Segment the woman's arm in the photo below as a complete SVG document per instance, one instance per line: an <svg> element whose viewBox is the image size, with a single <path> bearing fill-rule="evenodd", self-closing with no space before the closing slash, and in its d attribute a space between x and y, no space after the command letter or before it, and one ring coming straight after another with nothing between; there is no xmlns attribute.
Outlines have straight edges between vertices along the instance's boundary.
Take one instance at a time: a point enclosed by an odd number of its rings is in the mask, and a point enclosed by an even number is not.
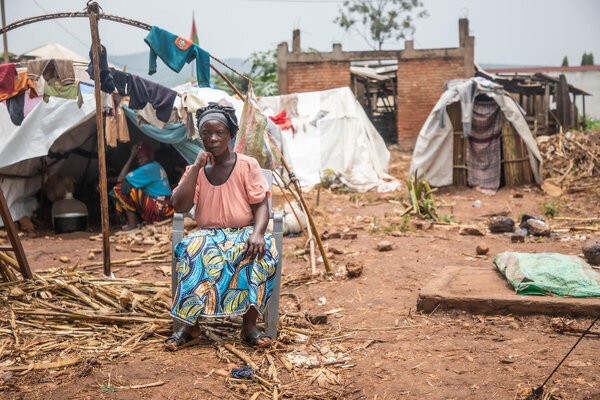
<svg viewBox="0 0 600 400"><path fill-rule="evenodd" d="M194 163L183 180L178 186L171 196L171 203L176 212L188 212L193 206L198 174L201 168L204 167L209 158L213 164L214 160L212 154L201 150Z"/></svg>
<svg viewBox="0 0 600 400"><path fill-rule="evenodd" d="M247 240L244 248L244 252L260 259L263 258L266 252L266 242L264 238L264 234L268 223L268 200L266 194L265 197L260 203L250 205L254 216L254 224L255 222L254 230Z"/></svg>
<svg viewBox="0 0 600 400"><path fill-rule="evenodd" d="M138 143L132 147L132 150L129 158L123 167L118 177L117 176L117 181L118 183L122 183L126 178L127 173L130 171L133 161L137 155L140 147Z"/></svg>

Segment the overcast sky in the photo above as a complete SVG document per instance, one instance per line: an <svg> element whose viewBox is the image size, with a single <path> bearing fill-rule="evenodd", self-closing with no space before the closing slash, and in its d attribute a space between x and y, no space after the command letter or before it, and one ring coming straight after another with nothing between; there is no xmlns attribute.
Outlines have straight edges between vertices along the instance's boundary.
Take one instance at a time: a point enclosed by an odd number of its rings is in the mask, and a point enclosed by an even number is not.
<svg viewBox="0 0 600 400"><path fill-rule="evenodd" d="M527 65L560 65L564 55L568 56L571 65L580 65L582 52L594 52L596 64L600 64L600 0L423 0L430 17L416 23L415 48L458 47L458 18L467 16L470 21L470 33L475 36L475 60L480 63ZM100 4L106 13L134 19L163 28L183 36L189 36L194 10L201 46L216 56L246 58L251 52L272 49L280 42L287 41L291 45L292 30L298 27L302 32L302 46L330 52L332 43L341 42L344 50L365 50L369 48L358 34L345 32L332 22L343 1L325 0L100 0ZM8 33L9 51L20 54L54 40L85 56L91 43L88 19L78 18L43 22L19 28ZM100 35L110 54L123 55L149 50L143 41L146 32L136 28L108 21L100 21ZM85 0L6 0L6 23L41 14L62 11L79 11L85 7ZM389 42L385 49L403 49L403 43Z"/></svg>

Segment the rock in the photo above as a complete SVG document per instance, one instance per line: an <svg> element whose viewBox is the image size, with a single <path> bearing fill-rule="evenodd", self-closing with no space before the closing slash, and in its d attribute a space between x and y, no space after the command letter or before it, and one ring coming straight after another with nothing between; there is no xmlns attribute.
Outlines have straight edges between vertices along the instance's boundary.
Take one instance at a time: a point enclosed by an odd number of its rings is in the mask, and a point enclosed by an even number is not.
<svg viewBox="0 0 600 400"><path fill-rule="evenodd" d="M59 261L63 263L67 263L71 262L70 258L69 258L65 256L61 256L60 258L59 256Z"/></svg>
<svg viewBox="0 0 600 400"><path fill-rule="evenodd" d="M541 220L537 219L530 219L526 221L526 228L528 233L535 236L550 236L551 232L551 228L548 224Z"/></svg>
<svg viewBox="0 0 600 400"><path fill-rule="evenodd" d="M512 232L514 231L515 224L513 220L505 216L498 216L493 218L490 222L488 226L489 230L493 233L497 233Z"/></svg>
<svg viewBox="0 0 600 400"><path fill-rule="evenodd" d="M309 320L311 323L316 325L321 324L326 324L328 316L325 314L322 314L318 315L310 315L308 316Z"/></svg>
<svg viewBox="0 0 600 400"><path fill-rule="evenodd" d="M558 186L546 180L542 185L542 191L548 195L552 197L559 197L563 194L562 189Z"/></svg>
<svg viewBox="0 0 600 400"><path fill-rule="evenodd" d="M392 245L389 241L383 240L385 241L380 241L377 245L377 250L381 252L390 251L392 250Z"/></svg>
<svg viewBox="0 0 600 400"><path fill-rule="evenodd" d="M341 239L348 240L352 240L357 239L357 233L348 232L341 235Z"/></svg>
<svg viewBox="0 0 600 400"><path fill-rule="evenodd" d="M574 360L567 363L567 366L574 368L580 368L585 367L588 365L584 362L579 360Z"/></svg>
<svg viewBox="0 0 600 400"><path fill-rule="evenodd" d="M519 228L515 230L515 231L511 236L511 242L514 243L524 243L525 239L528 234L526 230L522 228Z"/></svg>
<svg viewBox="0 0 600 400"><path fill-rule="evenodd" d="M364 267L362 263L350 261L351 262L346 263L346 273L348 277L349 278L353 278L357 277L361 275Z"/></svg>
<svg viewBox="0 0 600 400"><path fill-rule="evenodd" d="M88 257L87 255L88 260L93 260L95 257L95 253L93 252L89 252Z"/></svg>
<svg viewBox="0 0 600 400"><path fill-rule="evenodd" d="M417 220L413 222L413 224L416 229L423 230L428 230L432 228L433 226L433 221L429 221Z"/></svg>
<svg viewBox="0 0 600 400"><path fill-rule="evenodd" d="M587 261L591 264L600 265L600 236L595 238L591 238L584 242L582 246L583 254Z"/></svg>
<svg viewBox="0 0 600 400"><path fill-rule="evenodd" d="M489 252L489 248L485 245L478 245L476 248L476 253L479 255L484 255L488 253Z"/></svg>
<svg viewBox="0 0 600 400"><path fill-rule="evenodd" d="M531 219L535 219L543 221L545 221L541 218L536 216L525 214L523 214L521 218L520 224L519 227L521 228L525 228L526 230L526 225L527 221Z"/></svg>
<svg viewBox="0 0 600 400"><path fill-rule="evenodd" d="M484 236L484 234L479 228L466 226L460 228L459 233L461 235Z"/></svg>

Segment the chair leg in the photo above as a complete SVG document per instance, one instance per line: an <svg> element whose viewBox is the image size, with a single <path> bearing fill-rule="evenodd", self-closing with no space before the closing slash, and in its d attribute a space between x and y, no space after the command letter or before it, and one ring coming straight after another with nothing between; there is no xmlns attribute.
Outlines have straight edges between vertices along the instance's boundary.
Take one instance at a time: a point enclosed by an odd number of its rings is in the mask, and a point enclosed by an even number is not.
<svg viewBox="0 0 600 400"><path fill-rule="evenodd" d="M280 287L281 283L282 260L283 256L282 252L283 242L283 231L282 216L275 216L273 220L274 224L273 229L273 236L275 240L276 248L279 256L279 260L276 267L276 275L272 294L267 307L265 319L265 334L275 340L277 336L279 313Z"/></svg>

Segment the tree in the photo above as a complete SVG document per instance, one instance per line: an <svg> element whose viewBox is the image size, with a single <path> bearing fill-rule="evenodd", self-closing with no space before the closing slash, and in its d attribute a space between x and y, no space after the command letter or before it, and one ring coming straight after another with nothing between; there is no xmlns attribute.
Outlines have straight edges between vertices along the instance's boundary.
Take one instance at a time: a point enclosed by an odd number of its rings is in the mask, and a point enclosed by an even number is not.
<svg viewBox="0 0 600 400"><path fill-rule="evenodd" d="M245 75L254 81L253 88L256 95L261 96L270 96L278 94L277 79L277 67L276 50L268 50L270 51L254 52L244 62L250 65L250 72ZM233 72L222 72L238 90L243 93L247 93L249 81ZM213 78L216 88L223 90L230 94L234 95L235 93L223 79L216 75Z"/></svg>
<svg viewBox="0 0 600 400"><path fill-rule="evenodd" d="M567 56L565 55L562 62L562 66L564 67L568 67L569 65Z"/></svg>
<svg viewBox="0 0 600 400"><path fill-rule="evenodd" d="M594 65L594 61L593 54L591 53L584 53L582 57L581 65L583 66L588 65Z"/></svg>
<svg viewBox="0 0 600 400"><path fill-rule="evenodd" d="M428 16L427 11L422 9L423 3L419 0L345 0L340 10L340 15L333 20L346 31L353 30L363 37L363 38L371 48L381 50L384 43L392 38L399 40L413 35L415 30L413 13L418 18L424 18Z"/></svg>

